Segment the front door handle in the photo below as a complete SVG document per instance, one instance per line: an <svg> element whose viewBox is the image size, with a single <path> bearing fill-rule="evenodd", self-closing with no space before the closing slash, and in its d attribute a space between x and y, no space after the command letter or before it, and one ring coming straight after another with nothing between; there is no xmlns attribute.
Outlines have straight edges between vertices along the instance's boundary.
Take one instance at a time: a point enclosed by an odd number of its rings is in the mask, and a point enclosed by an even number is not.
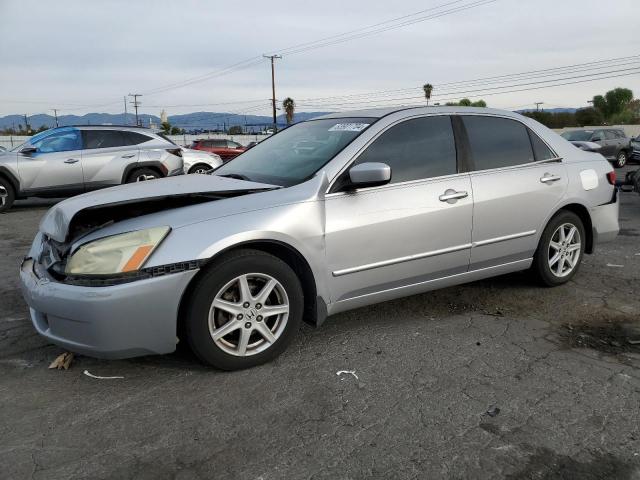
<svg viewBox="0 0 640 480"><path fill-rule="evenodd" d="M69 164L74 164L80 161L77 159L70 158L70 159L65 160L64 163Z"/></svg>
<svg viewBox="0 0 640 480"><path fill-rule="evenodd" d="M128 159L131 158L132 158L136 155L134 154L131 154L127 155L123 155L122 158Z"/></svg>
<svg viewBox="0 0 640 480"><path fill-rule="evenodd" d="M439 200L443 202L455 203L459 199L464 198L468 196L468 192L464 191L456 191L452 189L447 189L443 194L439 196Z"/></svg>
<svg viewBox="0 0 640 480"><path fill-rule="evenodd" d="M550 183L555 182L561 180L561 177L545 173L543 177L540 178L540 182L549 184Z"/></svg>

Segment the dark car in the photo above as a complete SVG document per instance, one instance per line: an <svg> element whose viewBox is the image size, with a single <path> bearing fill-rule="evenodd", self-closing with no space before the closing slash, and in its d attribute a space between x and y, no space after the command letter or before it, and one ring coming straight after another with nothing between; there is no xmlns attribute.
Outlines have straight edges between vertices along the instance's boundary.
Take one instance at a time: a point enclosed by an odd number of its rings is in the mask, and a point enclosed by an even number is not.
<svg viewBox="0 0 640 480"><path fill-rule="evenodd" d="M560 134L566 139L573 142L591 142L596 143L602 147L599 151L605 158L613 163L615 167L620 168L624 166L631 155L632 149L631 142L622 129L612 128L604 128L600 129L584 129L567 131Z"/></svg>
<svg viewBox="0 0 640 480"><path fill-rule="evenodd" d="M200 139L193 142L190 148L214 153L220 156L224 162L232 159L244 152L247 148L236 142L224 139Z"/></svg>
<svg viewBox="0 0 640 480"><path fill-rule="evenodd" d="M632 151L631 152L630 159L631 159L637 162L640 162L640 135L637 137L632 139L631 142Z"/></svg>

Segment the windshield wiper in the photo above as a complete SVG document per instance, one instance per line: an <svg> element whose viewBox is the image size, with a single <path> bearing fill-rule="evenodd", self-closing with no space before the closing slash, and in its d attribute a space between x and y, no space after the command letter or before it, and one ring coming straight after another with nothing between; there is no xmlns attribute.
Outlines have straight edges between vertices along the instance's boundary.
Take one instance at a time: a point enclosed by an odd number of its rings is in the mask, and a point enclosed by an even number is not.
<svg viewBox="0 0 640 480"><path fill-rule="evenodd" d="M223 177L236 179L248 181L250 181L252 180L248 177L244 175L236 173L228 173L230 174L225 174L219 175L217 176Z"/></svg>

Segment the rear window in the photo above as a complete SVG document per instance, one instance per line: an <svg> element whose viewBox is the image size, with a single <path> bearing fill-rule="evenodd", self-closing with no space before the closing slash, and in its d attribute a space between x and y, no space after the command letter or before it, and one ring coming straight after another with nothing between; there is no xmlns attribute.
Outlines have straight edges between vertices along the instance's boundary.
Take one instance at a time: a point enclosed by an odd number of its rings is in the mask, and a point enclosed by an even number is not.
<svg viewBox="0 0 640 480"><path fill-rule="evenodd" d="M534 162L535 159L527 128L519 122L506 118L483 116L462 116L469 140L475 170L485 170L519 165Z"/></svg>
<svg viewBox="0 0 640 480"><path fill-rule="evenodd" d="M115 130L83 130L82 133L84 149L90 149L109 148L120 147L126 145L122 132Z"/></svg>

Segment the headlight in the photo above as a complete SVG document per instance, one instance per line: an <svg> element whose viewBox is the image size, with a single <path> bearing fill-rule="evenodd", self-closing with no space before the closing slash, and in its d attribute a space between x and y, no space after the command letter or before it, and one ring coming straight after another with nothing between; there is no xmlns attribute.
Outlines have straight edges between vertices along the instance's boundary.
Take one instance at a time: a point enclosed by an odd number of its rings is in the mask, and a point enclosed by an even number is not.
<svg viewBox="0 0 640 480"><path fill-rule="evenodd" d="M141 267L170 231L169 227L163 226L111 236L90 242L78 248L68 261L65 270L65 274L78 275L97 275L112 274L136 271Z"/></svg>

